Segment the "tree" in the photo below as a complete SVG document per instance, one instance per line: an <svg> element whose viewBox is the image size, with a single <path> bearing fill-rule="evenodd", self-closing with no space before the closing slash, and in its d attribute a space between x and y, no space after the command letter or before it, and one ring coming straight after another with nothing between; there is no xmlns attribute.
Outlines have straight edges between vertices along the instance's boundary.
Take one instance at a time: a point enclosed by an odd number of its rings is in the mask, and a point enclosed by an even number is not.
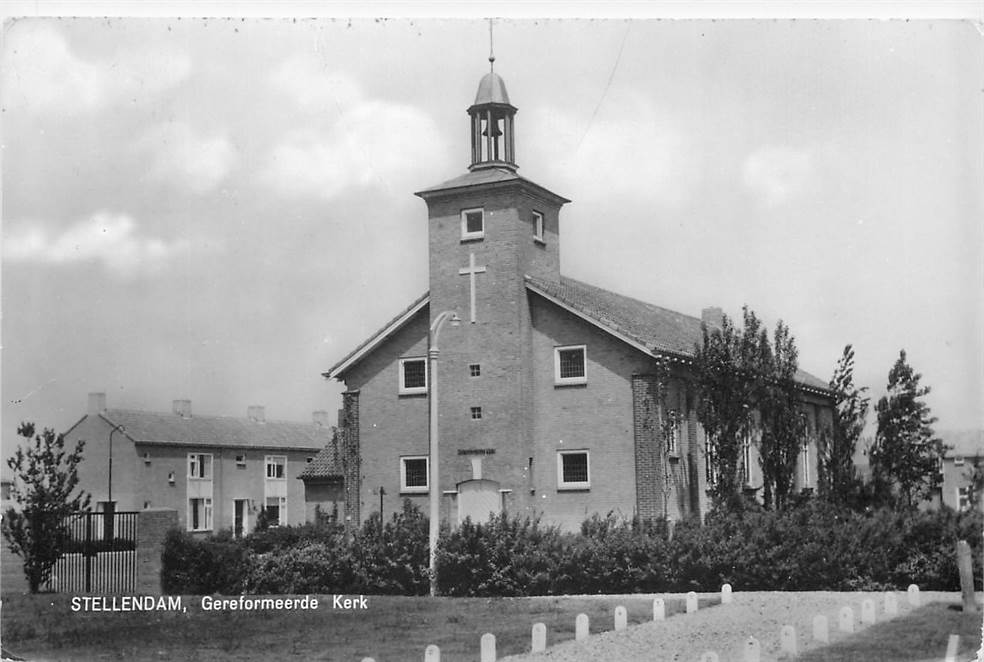
<svg viewBox="0 0 984 662"><path fill-rule="evenodd" d="M798 353L794 339L783 322L778 321L771 345L763 328L758 343L758 388L756 405L760 415L761 434L759 441L760 464L763 472L763 500L765 508L783 509L794 489L794 477L802 446L806 440L806 419L800 406L795 378L798 367Z"/></svg>
<svg viewBox="0 0 984 662"><path fill-rule="evenodd" d="M12 498L19 508L8 508L3 517L2 531L10 550L23 559L25 572L31 592L35 594L50 577L51 570L68 540L69 534L64 522L67 515L89 509L90 496L81 490L74 494L78 485L78 465L82 460L84 442L80 440L73 451L66 452L64 436L48 428L36 435L34 423L21 423L17 434L29 442L25 447L20 447L7 461L15 476Z"/></svg>
<svg viewBox="0 0 984 662"><path fill-rule="evenodd" d="M939 468L945 449L943 442L934 436L932 426L937 418L931 416L930 407L921 399L931 392L929 387L920 385L921 374L915 372L906 361L904 348L888 375L888 392L876 404L877 428L875 440L869 452L875 498L884 503L896 500L910 507L929 496L939 487L941 480Z"/></svg>
<svg viewBox="0 0 984 662"><path fill-rule="evenodd" d="M870 400L866 395L867 387L857 387L854 382L854 349L849 343L844 349L829 384L830 389L834 394L833 420L831 429L825 433L819 447L819 486L820 496L830 502L844 504L851 502L859 491L859 481L854 458L859 440L864 428Z"/></svg>

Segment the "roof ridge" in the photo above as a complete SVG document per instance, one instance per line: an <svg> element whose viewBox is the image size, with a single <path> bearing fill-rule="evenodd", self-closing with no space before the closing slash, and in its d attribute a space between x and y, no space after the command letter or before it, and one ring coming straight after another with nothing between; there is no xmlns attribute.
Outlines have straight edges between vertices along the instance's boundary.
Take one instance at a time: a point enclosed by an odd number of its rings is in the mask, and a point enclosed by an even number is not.
<svg viewBox="0 0 984 662"><path fill-rule="evenodd" d="M179 420L222 420L239 421L249 423L255 422L247 416L239 416L208 414L194 414L189 417L184 417L170 412L121 408L108 408L101 413L110 414L114 412L125 414L134 414L162 416ZM301 421L282 419L274 419L264 418L263 424L279 424L300 425L316 427L324 427L329 430L331 426L318 426L312 421Z"/></svg>

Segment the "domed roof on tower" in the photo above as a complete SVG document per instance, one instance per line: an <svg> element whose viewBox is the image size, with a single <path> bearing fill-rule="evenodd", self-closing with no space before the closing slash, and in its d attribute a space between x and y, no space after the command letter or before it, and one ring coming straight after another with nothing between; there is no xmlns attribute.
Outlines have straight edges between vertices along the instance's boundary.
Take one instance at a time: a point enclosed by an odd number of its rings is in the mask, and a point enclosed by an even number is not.
<svg viewBox="0 0 984 662"><path fill-rule="evenodd" d="M505 84L502 78L492 70L481 79L473 105L494 104L498 104L511 105L509 99Z"/></svg>

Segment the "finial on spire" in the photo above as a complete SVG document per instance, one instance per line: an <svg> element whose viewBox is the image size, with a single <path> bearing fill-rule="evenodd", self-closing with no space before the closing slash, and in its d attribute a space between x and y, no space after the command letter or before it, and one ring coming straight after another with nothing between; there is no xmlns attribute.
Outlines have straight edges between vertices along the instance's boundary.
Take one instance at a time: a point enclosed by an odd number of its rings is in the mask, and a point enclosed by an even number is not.
<svg viewBox="0 0 984 662"><path fill-rule="evenodd" d="M490 47L490 53L489 58L490 66L490 71L494 71L494 63L495 59L493 47L493 19L489 17L489 25Z"/></svg>

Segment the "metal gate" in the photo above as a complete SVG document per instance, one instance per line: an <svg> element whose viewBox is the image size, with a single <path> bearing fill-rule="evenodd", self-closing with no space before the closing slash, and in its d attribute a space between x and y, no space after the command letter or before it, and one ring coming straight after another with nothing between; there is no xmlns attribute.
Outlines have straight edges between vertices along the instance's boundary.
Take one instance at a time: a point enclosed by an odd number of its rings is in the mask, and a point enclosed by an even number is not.
<svg viewBox="0 0 984 662"><path fill-rule="evenodd" d="M93 593L109 594L134 592L136 584L136 553L138 512L109 512L73 513L63 521L69 535L69 542L54 567L46 588L58 592Z"/></svg>

